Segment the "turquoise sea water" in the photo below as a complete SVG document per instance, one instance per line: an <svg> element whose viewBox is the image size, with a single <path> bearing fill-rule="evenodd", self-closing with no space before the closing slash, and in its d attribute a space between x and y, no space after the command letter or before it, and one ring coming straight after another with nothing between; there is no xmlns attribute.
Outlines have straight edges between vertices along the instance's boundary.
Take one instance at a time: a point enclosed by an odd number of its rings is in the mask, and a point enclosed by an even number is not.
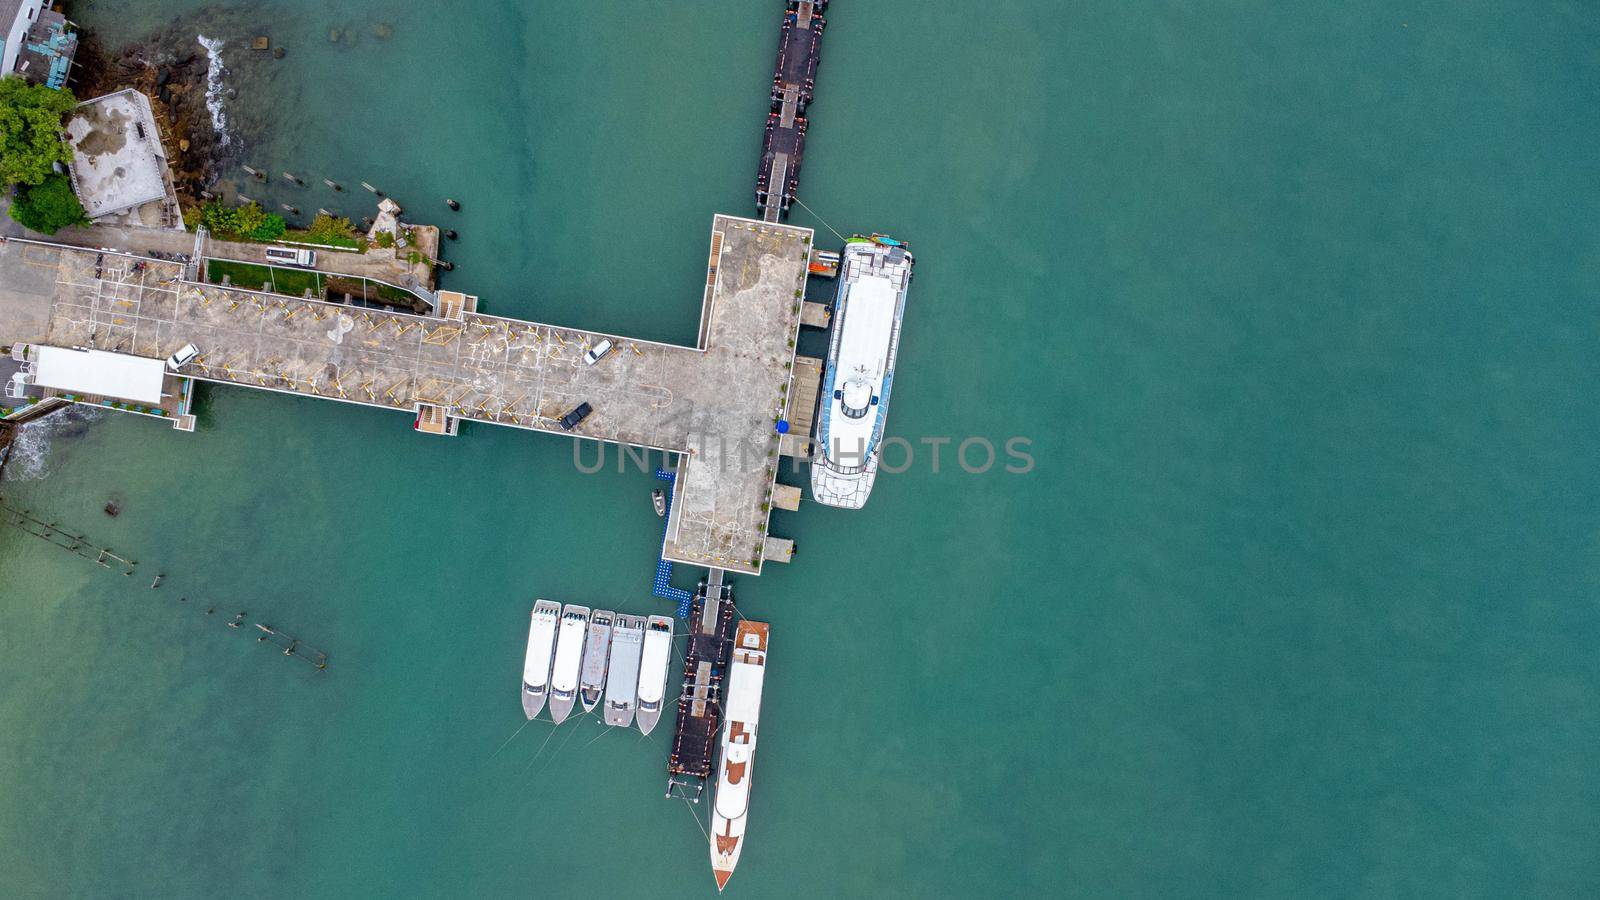
<svg viewBox="0 0 1600 900"><path fill-rule="evenodd" d="M889 427L921 451L908 474L883 477L861 513L806 507L773 522L802 546L795 564L737 583L742 608L774 626L749 845L728 890L746 896L908 895L1235 896L1585 896L1600 892L1600 616L1596 221L1600 19L1586 3L1505 3L877 4L840 0L831 11L800 196L838 230L885 230L912 241L919 260ZM666 737L522 723L514 695L529 604L538 596L644 613L659 534L643 473L578 474L567 442L483 426L431 441L394 413L215 388L193 436L132 416L54 425L41 463L12 463L0 493L139 557L145 578L124 579L11 530L0 537L0 884L10 896L706 896L712 889L704 839L683 802L661 800ZM420 218L461 230L446 285L479 293L491 311L690 342L711 213L748 212L780 4L278 3L214 35L236 43L261 30L289 50L229 102L252 166L379 184ZM1031 438L1029 474L933 472L923 438ZM73 15L116 45L201 4L95 0ZM224 626L241 609L331 651L325 678ZM330 193L296 205L356 205Z"/></svg>

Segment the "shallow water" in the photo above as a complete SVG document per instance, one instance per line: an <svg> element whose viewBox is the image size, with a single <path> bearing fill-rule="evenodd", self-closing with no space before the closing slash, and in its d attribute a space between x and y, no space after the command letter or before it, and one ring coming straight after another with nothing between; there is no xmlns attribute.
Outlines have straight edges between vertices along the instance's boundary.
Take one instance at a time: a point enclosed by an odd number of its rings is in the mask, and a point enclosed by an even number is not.
<svg viewBox="0 0 1600 900"><path fill-rule="evenodd" d="M737 584L742 609L774 626L750 843L729 890L748 895L1587 895L1600 889L1599 665L1595 262L1596 18L1572 4L1258 4L955 5L925 16L846 1L832 8L800 196L836 229L887 231L912 241L919 258L889 426L918 450L908 474L882 477L866 510L779 513L772 530L800 541L797 562ZM471 425L452 441L412 435L403 415L233 389L206 389L196 434L116 414L50 442L42 479L13 468L0 493L137 557L142 577L123 578L10 530L0 544L0 880L13 894L218 896L706 895L706 842L683 803L661 800L667 725L646 741L590 725L526 728L513 696L530 602L541 596L640 613L667 609L647 592L660 534L641 472L578 474L563 440ZM492 312L691 342L711 213L749 211L779 4L707 3L675 17L631 4L276 2L260 5L284 61L239 61L259 73L226 108L251 166L343 181L346 194L271 182L262 199L362 216L361 179L396 195L413 217L460 230L447 285L478 293ZM73 14L113 45L200 3L99 1ZM969 437L1031 439L1031 473L962 473L954 446ZM332 654L323 678L224 624L242 609ZM951 437L935 474L925 438Z"/></svg>

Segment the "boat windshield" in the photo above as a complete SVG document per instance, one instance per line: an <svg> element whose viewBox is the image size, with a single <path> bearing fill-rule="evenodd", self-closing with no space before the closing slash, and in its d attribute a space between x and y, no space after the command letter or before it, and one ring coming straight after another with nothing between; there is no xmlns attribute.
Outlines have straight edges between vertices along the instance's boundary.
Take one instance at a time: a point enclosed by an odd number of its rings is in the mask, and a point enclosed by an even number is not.
<svg viewBox="0 0 1600 900"><path fill-rule="evenodd" d="M840 400L843 414L848 418L857 419L864 417L870 408L872 397L871 385L865 381L853 380L845 385L841 392Z"/></svg>

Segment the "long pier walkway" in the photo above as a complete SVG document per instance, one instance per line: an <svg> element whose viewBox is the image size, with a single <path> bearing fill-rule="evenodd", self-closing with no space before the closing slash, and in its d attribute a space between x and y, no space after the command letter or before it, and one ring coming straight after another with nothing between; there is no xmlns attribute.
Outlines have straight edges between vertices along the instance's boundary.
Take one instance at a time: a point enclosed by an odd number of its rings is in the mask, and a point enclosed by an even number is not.
<svg viewBox="0 0 1600 900"><path fill-rule="evenodd" d="M826 23L821 14L827 6L827 0L789 0L786 5L771 95L771 107L765 129L763 153L758 168L756 186L757 209L765 221L776 222L788 212L797 191L807 126L806 111L814 95L816 73L820 62L821 36Z"/></svg>
<svg viewBox="0 0 1600 900"><path fill-rule="evenodd" d="M444 315L421 316L193 282L178 263L15 239L0 246L0 348L24 344L93 349L160 359L193 342L201 353L182 373L196 379L421 414L475 421L680 453L664 559L759 575L779 449L774 423L790 390L812 230L721 215L714 217L698 344L690 347L476 313L473 296L439 304ZM584 402L594 411L569 433L560 428L559 419ZM591 366L583 354L606 338L616 349Z"/></svg>

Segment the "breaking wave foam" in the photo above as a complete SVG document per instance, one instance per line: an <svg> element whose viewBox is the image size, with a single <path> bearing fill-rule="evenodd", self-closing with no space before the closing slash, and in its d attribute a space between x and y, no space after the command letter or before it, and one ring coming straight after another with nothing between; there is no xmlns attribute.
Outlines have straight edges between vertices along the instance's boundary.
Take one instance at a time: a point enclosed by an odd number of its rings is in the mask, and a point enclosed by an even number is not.
<svg viewBox="0 0 1600 900"><path fill-rule="evenodd" d="M105 415L108 411L91 409L77 403L37 421L21 426L11 447L4 471L6 480L26 481L44 479L49 473L49 453L54 438L64 432L76 432Z"/></svg>
<svg viewBox="0 0 1600 900"><path fill-rule="evenodd" d="M220 145L228 146L231 140L227 130L227 117L223 105L225 68L222 62L221 51L225 42L217 38L210 38L200 35L197 41L207 50L208 62L206 77L206 106Z"/></svg>

